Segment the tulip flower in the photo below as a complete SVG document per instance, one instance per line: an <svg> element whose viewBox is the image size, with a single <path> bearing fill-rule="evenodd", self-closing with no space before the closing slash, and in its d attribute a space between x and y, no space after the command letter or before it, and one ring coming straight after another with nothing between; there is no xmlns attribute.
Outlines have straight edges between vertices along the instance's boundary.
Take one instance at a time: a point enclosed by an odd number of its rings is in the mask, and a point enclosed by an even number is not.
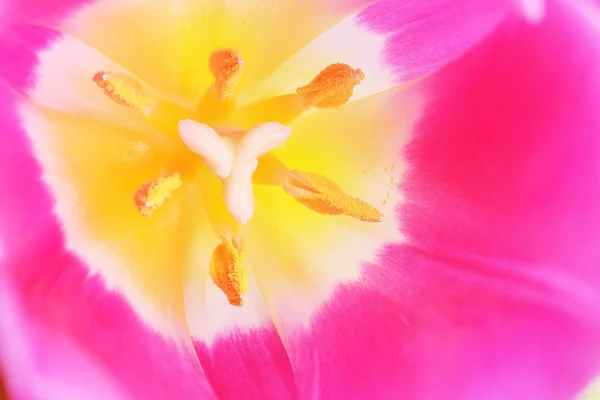
<svg viewBox="0 0 600 400"><path fill-rule="evenodd" d="M14 399L571 399L600 371L600 10L592 0L253 0L3 0L0 4L0 182L0 359L4 390Z"/></svg>

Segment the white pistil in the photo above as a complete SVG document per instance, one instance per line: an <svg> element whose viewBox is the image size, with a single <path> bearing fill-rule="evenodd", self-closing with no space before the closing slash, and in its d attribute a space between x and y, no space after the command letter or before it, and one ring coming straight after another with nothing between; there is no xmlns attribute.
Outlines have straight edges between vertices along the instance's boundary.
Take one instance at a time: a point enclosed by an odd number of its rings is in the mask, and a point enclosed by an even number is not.
<svg viewBox="0 0 600 400"><path fill-rule="evenodd" d="M179 132L183 141L189 149L203 158L209 168L223 180L223 190L224 200L228 210L234 219L243 224L247 223L251 219L254 209L254 198L252 186L252 176L258 165L258 158L284 143L290 137L291 129L278 123L270 122L257 125L246 132L236 136L221 136L210 126L191 120L181 120L179 124Z"/></svg>
<svg viewBox="0 0 600 400"><path fill-rule="evenodd" d="M178 125L180 137L189 149L202 157L210 169L218 176L223 179L230 175L234 159L234 149L230 140L220 137L210 126L191 120L181 120Z"/></svg>
<svg viewBox="0 0 600 400"><path fill-rule="evenodd" d="M256 125L244 134L236 150L236 162L241 164L248 162L257 158L284 144L291 134L291 129L276 122L269 122Z"/></svg>
<svg viewBox="0 0 600 400"><path fill-rule="evenodd" d="M231 215L239 222L243 224L247 223L252 217L254 210L254 198L252 184L252 176L258 165L258 160L255 159L242 164L238 164L232 169L231 173L227 178L223 180L224 185L223 189L223 193L225 204Z"/></svg>

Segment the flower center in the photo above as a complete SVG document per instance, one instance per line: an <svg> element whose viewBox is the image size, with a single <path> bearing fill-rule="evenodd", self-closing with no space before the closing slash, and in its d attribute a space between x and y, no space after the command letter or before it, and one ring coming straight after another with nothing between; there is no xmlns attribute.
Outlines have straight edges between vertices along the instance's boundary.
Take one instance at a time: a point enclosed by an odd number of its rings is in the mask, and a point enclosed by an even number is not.
<svg viewBox="0 0 600 400"><path fill-rule="evenodd" d="M291 170L271 152L284 144L293 133L287 124L310 108L322 109L342 106L351 98L355 86L365 78L363 71L340 63L327 66L311 82L292 93L245 107L237 107L235 92L244 67L240 52L233 50L221 50L213 52L208 62L215 83L202 95L194 111L161 97L143 84L128 76L119 76L103 71L94 75L93 80L106 95L121 105L131 107L146 117L152 127L172 139L173 147L171 158L163 170L163 175L142 183L133 198L142 217L151 217L182 186L194 179L203 180L207 173L216 175L222 181L222 188L201 191L214 233L222 239L208 262L210 277L225 294L231 305L242 306L248 291L248 270L243 238L238 235L238 225L251 222L255 204L253 185L260 184L279 186L300 204L318 213L331 216L341 215L367 222L380 222L382 215L378 210L361 200L348 194L337 184L317 173ZM223 205L227 208L225 214L217 210Z"/></svg>

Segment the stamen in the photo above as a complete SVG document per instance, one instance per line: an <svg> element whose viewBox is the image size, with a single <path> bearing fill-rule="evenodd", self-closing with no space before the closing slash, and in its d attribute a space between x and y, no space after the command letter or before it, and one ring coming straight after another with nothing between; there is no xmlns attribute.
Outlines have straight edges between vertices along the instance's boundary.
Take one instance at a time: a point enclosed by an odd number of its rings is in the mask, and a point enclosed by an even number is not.
<svg viewBox="0 0 600 400"><path fill-rule="evenodd" d="M179 173L175 173L169 176L161 177L145 182L136 192L134 196L135 203L140 213L146 217L150 217L155 210L162 206L166 199L170 197L174 191L182 185L181 177Z"/></svg>
<svg viewBox="0 0 600 400"><path fill-rule="evenodd" d="M360 83L365 77L364 73L359 69L354 69L345 64L340 63L336 63L330 65L323 70L307 85L297 89L296 93L304 98L310 105L321 108L328 108L341 106L349 100L353 93L354 86Z"/></svg>
<svg viewBox="0 0 600 400"><path fill-rule="evenodd" d="M307 172L302 172L295 170L291 170L288 174L284 183L283 188L286 193L292 196L300 203L316 212L326 215L340 215L342 214L353 217L366 222L380 222L382 215L378 210L361 200L347 194L336 184L330 180L318 174Z"/></svg>
<svg viewBox="0 0 600 400"><path fill-rule="evenodd" d="M215 285L221 289L225 294L230 304L236 306L242 306L247 297L248 291L248 272L245 259L246 253L241 242L236 239L233 241L223 236L221 238L222 242L214 249L209 266L209 273Z"/></svg>
<svg viewBox="0 0 600 400"><path fill-rule="evenodd" d="M153 99L146 95L139 83L130 78L122 77L120 78L103 71L94 74L93 80L99 88L103 89L104 93L113 100L122 105L131 107L143 114L147 114L146 106L152 103Z"/></svg>
<svg viewBox="0 0 600 400"><path fill-rule="evenodd" d="M235 50L219 50L211 54L209 62L210 71L215 78L215 87L218 100L223 101L231 100L235 98L234 92L241 75L243 69L244 63L239 52Z"/></svg>
<svg viewBox="0 0 600 400"><path fill-rule="evenodd" d="M212 53L209 60L209 67L211 72L215 78L215 82L203 95L200 99L195 112L196 114L194 119L201 120L207 124L214 125L221 123L226 120L234 112L236 105L235 90L242 73L244 63L239 52L235 50L220 50Z"/></svg>

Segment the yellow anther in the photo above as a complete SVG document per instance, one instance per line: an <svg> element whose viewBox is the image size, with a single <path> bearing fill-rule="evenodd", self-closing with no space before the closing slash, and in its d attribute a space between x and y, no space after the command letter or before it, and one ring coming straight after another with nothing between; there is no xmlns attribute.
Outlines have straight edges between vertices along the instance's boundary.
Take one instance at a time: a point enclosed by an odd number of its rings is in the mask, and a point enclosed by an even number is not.
<svg viewBox="0 0 600 400"><path fill-rule="evenodd" d="M131 78L114 76L106 72L99 72L94 75L93 80L99 88L103 89L104 93L113 100L122 105L129 106L135 109L142 114L147 114L146 106L152 103L154 100L145 94L140 84L132 79Z"/></svg>
<svg viewBox="0 0 600 400"><path fill-rule="evenodd" d="M225 293L230 304L236 306L242 306L246 299L248 292L248 271L245 260L246 254L242 244L237 239L233 241L223 236L221 238L222 242L214 249L209 266L209 273L215 285Z"/></svg>
<svg viewBox="0 0 600 400"><path fill-rule="evenodd" d="M296 93L304 98L311 105L322 108L328 108L341 106L349 100L353 93L354 86L360 83L365 77L364 73L359 69L354 69L345 64L340 63L336 63L330 65L320 72L308 85L298 88Z"/></svg>
<svg viewBox="0 0 600 400"><path fill-rule="evenodd" d="M219 50L211 54L209 61L210 70L215 78L215 88L218 100L224 101L236 98L234 92L243 70L244 62L239 52L235 50Z"/></svg>
<svg viewBox="0 0 600 400"><path fill-rule="evenodd" d="M283 185L284 191L295 198L300 203L316 212L327 215L339 215L344 214L366 222L380 222L382 215L378 210L361 200L347 194L336 184L330 180L320 175L314 173L292 170L288 174Z"/></svg>
<svg viewBox="0 0 600 400"><path fill-rule="evenodd" d="M136 192L134 196L135 203L140 213L146 217L150 217L153 212L163 205L167 198L171 196L174 191L182 185L181 177L179 173L175 173L169 176L161 177L145 182Z"/></svg>

